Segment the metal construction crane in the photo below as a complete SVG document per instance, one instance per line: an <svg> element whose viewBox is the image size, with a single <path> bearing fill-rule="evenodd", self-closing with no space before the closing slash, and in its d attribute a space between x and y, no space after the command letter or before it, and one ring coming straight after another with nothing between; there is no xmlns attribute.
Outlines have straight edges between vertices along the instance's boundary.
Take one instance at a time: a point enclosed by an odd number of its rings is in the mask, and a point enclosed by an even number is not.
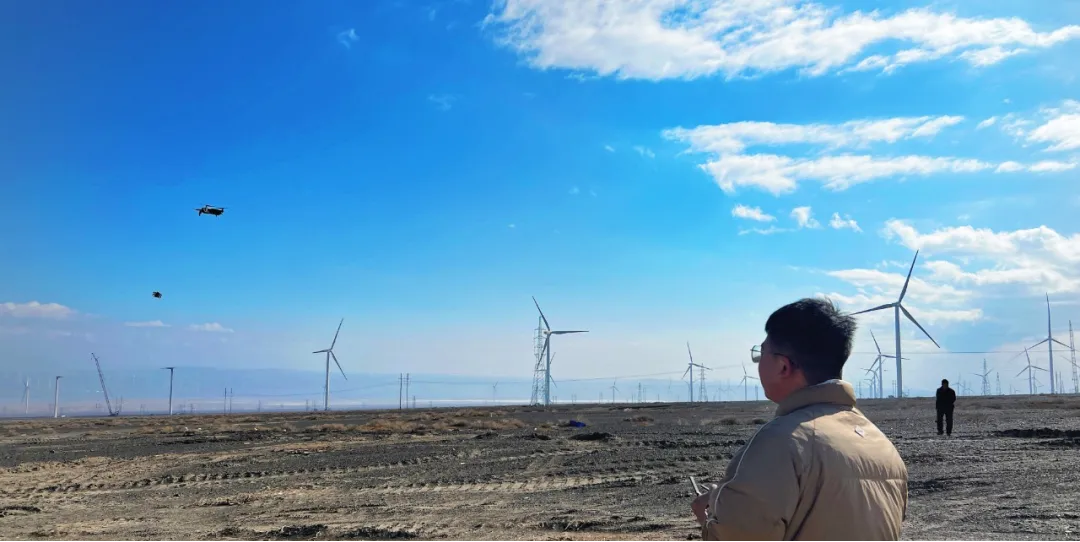
<svg viewBox="0 0 1080 542"><path fill-rule="evenodd" d="M108 411L110 416L117 416L120 414L122 406L119 406L115 411L112 409L103 375L98 358L94 353L91 354L98 372L102 390Z"/></svg>

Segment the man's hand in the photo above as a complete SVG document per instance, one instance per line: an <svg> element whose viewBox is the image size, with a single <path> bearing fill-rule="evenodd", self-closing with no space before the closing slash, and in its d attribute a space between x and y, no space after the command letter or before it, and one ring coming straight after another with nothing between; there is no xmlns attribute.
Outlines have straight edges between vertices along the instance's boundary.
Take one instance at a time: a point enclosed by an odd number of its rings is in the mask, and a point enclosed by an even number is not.
<svg viewBox="0 0 1080 542"><path fill-rule="evenodd" d="M710 500L710 496L715 485L711 484L706 484L701 487L706 491L704 493L696 497L692 503L692 510L699 524L703 526L707 518L706 513Z"/></svg>

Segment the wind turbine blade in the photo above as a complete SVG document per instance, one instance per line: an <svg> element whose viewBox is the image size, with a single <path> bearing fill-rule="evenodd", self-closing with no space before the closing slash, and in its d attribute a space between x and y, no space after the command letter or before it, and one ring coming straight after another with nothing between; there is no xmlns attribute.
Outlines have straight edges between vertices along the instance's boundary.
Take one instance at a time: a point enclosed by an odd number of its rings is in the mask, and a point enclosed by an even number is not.
<svg viewBox="0 0 1080 542"><path fill-rule="evenodd" d="M689 365L681 378L685 378L687 374L691 371L691 367Z"/></svg>
<svg viewBox="0 0 1080 542"><path fill-rule="evenodd" d="M852 313L850 315L856 315L871 312L882 309L894 307L895 303L885 304L880 306L865 310Z"/></svg>
<svg viewBox="0 0 1080 542"><path fill-rule="evenodd" d="M909 283L913 270L915 264L918 256L919 251L917 251L914 258L910 268L899 298L897 302L898 303L902 302L908 288Z"/></svg>
<svg viewBox="0 0 1080 542"><path fill-rule="evenodd" d="M1032 366L1032 368L1037 370L1041 370L1045 372L1049 372L1047 370L1041 367L1036 366Z"/></svg>
<svg viewBox="0 0 1080 542"><path fill-rule="evenodd" d="M313 352L314 353L325 353L330 351L327 349L323 349L325 350L321 350Z"/></svg>
<svg viewBox="0 0 1080 542"><path fill-rule="evenodd" d="M901 310L909 320L917 326L939 349L940 346L929 334L914 318L901 304L899 306Z"/></svg>
<svg viewBox="0 0 1080 542"><path fill-rule="evenodd" d="M556 335L568 334L581 333L586 333L589 331L579 330L574 330L572 331L550 331L549 334Z"/></svg>
<svg viewBox="0 0 1080 542"><path fill-rule="evenodd" d="M1041 345L1045 343L1049 340L1051 340L1048 338L1046 339L1044 339L1030 346L1029 348L1033 348L1037 346Z"/></svg>
<svg viewBox="0 0 1080 542"><path fill-rule="evenodd" d="M1070 348L1069 346L1061 342L1056 339L1052 339L1053 341L1054 342L1066 348Z"/></svg>
<svg viewBox="0 0 1080 542"><path fill-rule="evenodd" d="M876 348L880 357L881 354L881 350L879 345L871 329L870 332L871 335Z"/></svg>
<svg viewBox="0 0 1080 542"><path fill-rule="evenodd" d="M540 353L540 357L543 358L549 347L551 334L548 334L545 338L545 340Z"/></svg>
<svg viewBox="0 0 1080 542"><path fill-rule="evenodd" d="M332 350L336 343L337 338L343 323L343 317L340 322L331 345L329 349L327 350Z"/></svg>
<svg viewBox="0 0 1080 542"><path fill-rule="evenodd" d="M544 314L540 308L534 296L532 298L537 309L544 324L545 328L550 331L550 326Z"/></svg>
<svg viewBox="0 0 1080 542"><path fill-rule="evenodd" d="M687 347L690 363L693 364L693 360L692 353L688 340L687 343Z"/></svg>
<svg viewBox="0 0 1080 542"><path fill-rule="evenodd" d="M334 361L345 380L348 380L340 364L337 359L335 354L331 351L327 351L332 357Z"/></svg>
<svg viewBox="0 0 1080 542"><path fill-rule="evenodd" d="M1029 356L1027 347L1026 349L1025 347L1024 353L1025 357L1026 357L1028 366L1031 366L1030 356Z"/></svg>

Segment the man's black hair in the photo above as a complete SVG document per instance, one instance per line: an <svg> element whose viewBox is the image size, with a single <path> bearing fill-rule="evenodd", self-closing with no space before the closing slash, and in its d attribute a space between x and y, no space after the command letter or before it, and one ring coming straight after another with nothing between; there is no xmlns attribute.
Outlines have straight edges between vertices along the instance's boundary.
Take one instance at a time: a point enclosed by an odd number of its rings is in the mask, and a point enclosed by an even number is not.
<svg viewBox="0 0 1080 542"><path fill-rule="evenodd" d="M857 323L853 317L842 313L829 299L815 298L805 298L779 308L771 314L765 325L768 340L777 352L787 355L804 374L810 386L842 376L843 367L851 353Z"/></svg>
<svg viewBox="0 0 1080 542"><path fill-rule="evenodd" d="M943 386L945 386L949 384L949 381L947 379L943 379L941 382Z"/></svg>

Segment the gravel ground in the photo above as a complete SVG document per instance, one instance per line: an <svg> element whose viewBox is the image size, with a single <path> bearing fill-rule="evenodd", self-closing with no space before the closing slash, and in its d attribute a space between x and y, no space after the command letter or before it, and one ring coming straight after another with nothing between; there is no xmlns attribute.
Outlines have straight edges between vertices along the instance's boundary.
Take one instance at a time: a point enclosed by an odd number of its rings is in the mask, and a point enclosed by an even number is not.
<svg viewBox="0 0 1080 542"><path fill-rule="evenodd" d="M715 479L736 449L773 413L771 404L761 402L486 409L111 418L11 421L0 423L0 539L555 539L692 539L700 536L688 507L693 494L687 476L694 475L702 482ZM861 401L860 408L893 439L909 468L911 504L903 535L905 539L1080 539L1080 397L959 397L954 436L942 439L935 432L931 399ZM586 422L584 429L564 426L570 419Z"/></svg>

